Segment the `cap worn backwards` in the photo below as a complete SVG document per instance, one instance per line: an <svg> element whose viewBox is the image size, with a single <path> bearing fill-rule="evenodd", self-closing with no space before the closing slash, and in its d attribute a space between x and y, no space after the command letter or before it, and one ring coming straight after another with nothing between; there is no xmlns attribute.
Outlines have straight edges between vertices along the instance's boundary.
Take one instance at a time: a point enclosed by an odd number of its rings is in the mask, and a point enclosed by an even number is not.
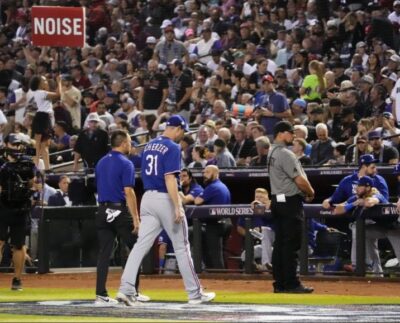
<svg viewBox="0 0 400 323"><path fill-rule="evenodd" d="M186 131L189 131L189 128L184 118L179 115L173 115L167 120L166 125L172 127L180 127Z"/></svg>

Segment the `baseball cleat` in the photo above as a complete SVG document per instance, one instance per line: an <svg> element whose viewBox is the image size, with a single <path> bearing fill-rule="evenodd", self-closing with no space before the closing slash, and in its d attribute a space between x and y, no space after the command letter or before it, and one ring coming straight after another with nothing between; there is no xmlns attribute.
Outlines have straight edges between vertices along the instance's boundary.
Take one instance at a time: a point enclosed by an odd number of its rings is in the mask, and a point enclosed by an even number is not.
<svg viewBox="0 0 400 323"><path fill-rule="evenodd" d="M12 280L11 290L16 291L21 291L23 290L21 280L14 277Z"/></svg>
<svg viewBox="0 0 400 323"><path fill-rule="evenodd" d="M208 303L212 301L216 296L217 295L213 292L209 292L209 293L202 292L200 297L195 299L190 299L187 304L194 305L205 303Z"/></svg>
<svg viewBox="0 0 400 323"><path fill-rule="evenodd" d="M139 293L135 295L136 300L139 302L148 302L152 299L150 297Z"/></svg>
<svg viewBox="0 0 400 323"><path fill-rule="evenodd" d="M126 305L127 306L134 306L138 304L138 302L135 296L133 295L126 295L120 292L119 291L116 297L116 300L120 303L122 303Z"/></svg>
<svg viewBox="0 0 400 323"><path fill-rule="evenodd" d="M115 299L111 298L107 296L96 295L95 306L114 306L118 304L120 303Z"/></svg>

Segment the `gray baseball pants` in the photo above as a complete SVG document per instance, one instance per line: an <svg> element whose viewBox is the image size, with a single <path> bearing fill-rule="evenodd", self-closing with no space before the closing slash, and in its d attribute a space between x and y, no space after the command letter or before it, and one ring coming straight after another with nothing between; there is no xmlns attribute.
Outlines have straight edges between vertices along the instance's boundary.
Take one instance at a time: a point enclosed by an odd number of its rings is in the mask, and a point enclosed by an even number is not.
<svg viewBox="0 0 400 323"><path fill-rule="evenodd" d="M136 295L135 285L136 277L144 257L153 245L155 240L164 228L172 242L179 269L183 279L184 285L190 299L195 299L201 297L202 288L194 268L190 250L190 246L188 238L188 230L186 218L179 225L174 222L175 217L174 206L168 194L155 191L147 191L143 196L140 209L141 223L138 235L138 239L128 258L121 280L119 291L126 295Z"/></svg>

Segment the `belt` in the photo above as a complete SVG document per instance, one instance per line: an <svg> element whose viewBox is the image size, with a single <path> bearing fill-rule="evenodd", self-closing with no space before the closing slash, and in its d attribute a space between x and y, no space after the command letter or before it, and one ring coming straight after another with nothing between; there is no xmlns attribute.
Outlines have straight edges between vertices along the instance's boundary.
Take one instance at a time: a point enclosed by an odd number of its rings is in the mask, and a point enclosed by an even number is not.
<svg viewBox="0 0 400 323"><path fill-rule="evenodd" d="M126 206L126 203L124 202L114 203L116 202L100 202L99 205L102 206L112 206L116 207L115 206L119 207Z"/></svg>
<svg viewBox="0 0 400 323"><path fill-rule="evenodd" d="M167 191L161 190L156 190L152 189L154 190L146 190L146 192L156 192L163 193L167 193Z"/></svg>

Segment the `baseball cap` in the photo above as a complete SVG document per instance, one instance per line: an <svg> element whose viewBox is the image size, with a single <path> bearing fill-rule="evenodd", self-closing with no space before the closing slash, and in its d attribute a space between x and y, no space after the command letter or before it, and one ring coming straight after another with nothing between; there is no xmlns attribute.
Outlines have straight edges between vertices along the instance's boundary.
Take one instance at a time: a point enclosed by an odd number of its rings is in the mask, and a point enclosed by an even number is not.
<svg viewBox="0 0 400 323"><path fill-rule="evenodd" d="M359 48L366 47L366 43L362 41L361 41L356 44L356 48Z"/></svg>
<svg viewBox="0 0 400 323"><path fill-rule="evenodd" d="M274 136L275 137L278 133L289 132L293 134L294 133L294 129L292 124L290 122L286 121L281 121L277 123L276 123L273 130Z"/></svg>
<svg viewBox="0 0 400 323"><path fill-rule="evenodd" d="M62 74L61 76L61 80L66 81L73 81L73 79L71 75L69 74Z"/></svg>
<svg viewBox="0 0 400 323"><path fill-rule="evenodd" d="M152 36L150 36L146 38L146 43L149 44L155 44L156 42L156 38Z"/></svg>
<svg viewBox="0 0 400 323"><path fill-rule="evenodd" d="M89 122L93 121L96 122L100 122L100 119L97 113L95 112L91 113L90 113L87 118L88 123Z"/></svg>
<svg viewBox="0 0 400 323"><path fill-rule="evenodd" d="M165 34L167 32L174 32L174 27L171 25L169 25L165 27L164 30Z"/></svg>
<svg viewBox="0 0 400 323"><path fill-rule="evenodd" d="M373 85L374 84L374 80L372 76L368 75L364 75L361 79L360 81L366 83Z"/></svg>
<svg viewBox="0 0 400 323"><path fill-rule="evenodd" d="M393 2L393 7L398 6L400 6L400 1L397 1L397 0Z"/></svg>
<svg viewBox="0 0 400 323"><path fill-rule="evenodd" d="M304 99L298 98L297 100L296 98L293 102L293 104L295 104L299 106L304 109L306 108L307 104L307 103Z"/></svg>
<svg viewBox="0 0 400 323"><path fill-rule="evenodd" d="M109 90L106 94L107 97L113 98L117 98L117 95L110 91Z"/></svg>
<svg viewBox="0 0 400 323"><path fill-rule="evenodd" d="M173 65L180 66L182 69L183 64L181 60L174 58L176 59L171 60L173 61L168 62L168 65Z"/></svg>
<svg viewBox="0 0 400 323"><path fill-rule="evenodd" d="M262 79L262 83L265 83L263 82L267 81L271 83L275 82L274 81L274 77L272 75L266 74L268 75L264 75Z"/></svg>
<svg viewBox="0 0 400 323"><path fill-rule="evenodd" d="M180 127L184 129L185 131L189 131L189 128L184 118L179 115L173 115L167 120L166 125L166 126L175 127Z"/></svg>
<svg viewBox="0 0 400 323"><path fill-rule="evenodd" d="M377 138L381 138L381 134L377 131L372 131L368 133L368 138L369 140Z"/></svg>
<svg viewBox="0 0 400 323"><path fill-rule="evenodd" d="M394 118L393 114L390 112L386 111L382 113L382 116L388 119L390 119Z"/></svg>
<svg viewBox="0 0 400 323"><path fill-rule="evenodd" d="M396 62L396 63L400 63L400 56L399 56L395 54L393 55L391 55L390 60Z"/></svg>
<svg viewBox="0 0 400 323"><path fill-rule="evenodd" d="M9 143L13 145L18 144L24 143L20 135L16 133L11 133L5 137L4 141L5 143Z"/></svg>
<svg viewBox="0 0 400 323"><path fill-rule="evenodd" d="M343 82L342 80L340 87L340 91L345 91L351 89L355 89L354 84L349 80L344 80Z"/></svg>
<svg viewBox="0 0 400 323"><path fill-rule="evenodd" d="M109 63L118 64L119 64L119 61L115 58L111 58L109 61Z"/></svg>
<svg viewBox="0 0 400 323"><path fill-rule="evenodd" d="M161 25L160 28L160 29L164 29L169 26L172 26L172 24L171 20L167 19L166 19L164 20L163 20Z"/></svg>
<svg viewBox="0 0 400 323"><path fill-rule="evenodd" d="M373 163L377 163L379 161L377 160L376 160L372 154L364 154L366 155L362 155L359 160L359 165L364 165L364 164L368 165Z"/></svg>
<svg viewBox="0 0 400 323"><path fill-rule="evenodd" d="M236 51L233 55L234 58L242 58L246 55L241 51Z"/></svg>
<svg viewBox="0 0 400 323"><path fill-rule="evenodd" d="M374 186L374 182L372 178L369 176L365 176L361 177L357 182L357 185L360 186L368 186L372 187Z"/></svg>
<svg viewBox="0 0 400 323"><path fill-rule="evenodd" d="M382 73L381 74L382 77L390 80L394 82L398 81L397 80L397 74L393 72L391 74L391 72L387 70L388 71L386 71Z"/></svg>

